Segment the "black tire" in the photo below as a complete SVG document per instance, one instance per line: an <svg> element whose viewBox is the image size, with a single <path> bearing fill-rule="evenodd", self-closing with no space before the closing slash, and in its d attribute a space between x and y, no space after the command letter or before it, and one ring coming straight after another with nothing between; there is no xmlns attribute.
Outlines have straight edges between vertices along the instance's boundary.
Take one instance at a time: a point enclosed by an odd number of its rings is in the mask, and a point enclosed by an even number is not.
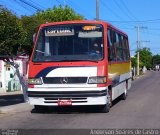
<svg viewBox="0 0 160 135"><path fill-rule="evenodd" d="M125 92L121 95L121 99L124 100L126 100L127 96L128 85L128 81L126 81L126 83Z"/></svg>
<svg viewBox="0 0 160 135"><path fill-rule="evenodd" d="M112 105L112 92L111 88L108 92L108 93L110 97L109 98L110 102L109 103L111 109Z"/></svg>
<svg viewBox="0 0 160 135"><path fill-rule="evenodd" d="M126 100L127 98L127 93L123 93L121 96L121 98L122 100Z"/></svg>
<svg viewBox="0 0 160 135"><path fill-rule="evenodd" d="M103 104L102 113L108 113L110 110L110 104L107 103L108 104L104 105Z"/></svg>
<svg viewBox="0 0 160 135"><path fill-rule="evenodd" d="M34 108L36 112L43 112L47 111L48 107L47 109L47 106L35 105L34 104Z"/></svg>

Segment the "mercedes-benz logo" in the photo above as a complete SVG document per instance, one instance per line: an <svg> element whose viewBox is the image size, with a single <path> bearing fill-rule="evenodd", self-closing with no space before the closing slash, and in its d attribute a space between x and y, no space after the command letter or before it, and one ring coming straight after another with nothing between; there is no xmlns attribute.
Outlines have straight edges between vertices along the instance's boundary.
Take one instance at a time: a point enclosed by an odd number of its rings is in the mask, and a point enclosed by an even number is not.
<svg viewBox="0 0 160 135"><path fill-rule="evenodd" d="M60 82L63 84L67 84L68 82L68 78L66 77L62 77L64 78L60 78Z"/></svg>

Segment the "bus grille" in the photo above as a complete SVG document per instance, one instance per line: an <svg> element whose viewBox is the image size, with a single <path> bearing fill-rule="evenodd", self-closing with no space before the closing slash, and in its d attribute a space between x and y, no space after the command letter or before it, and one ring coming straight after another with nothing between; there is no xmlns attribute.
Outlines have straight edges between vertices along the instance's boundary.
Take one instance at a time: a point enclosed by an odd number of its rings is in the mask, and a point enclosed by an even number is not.
<svg viewBox="0 0 160 135"><path fill-rule="evenodd" d="M72 100L72 103L86 103L87 102L87 98L44 98L44 103L57 103L59 99L60 100Z"/></svg>
<svg viewBox="0 0 160 135"><path fill-rule="evenodd" d="M43 83L46 84L76 84L83 83L87 83L87 77L43 77Z"/></svg>

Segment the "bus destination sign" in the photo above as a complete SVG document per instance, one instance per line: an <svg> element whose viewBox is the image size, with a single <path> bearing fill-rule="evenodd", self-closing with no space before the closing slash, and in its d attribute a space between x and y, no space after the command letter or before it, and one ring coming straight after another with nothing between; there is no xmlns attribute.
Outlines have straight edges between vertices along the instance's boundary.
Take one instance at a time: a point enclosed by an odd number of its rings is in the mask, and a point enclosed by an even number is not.
<svg viewBox="0 0 160 135"><path fill-rule="evenodd" d="M50 28L46 28L45 32L45 36L69 36L74 35L74 29L71 27L48 27Z"/></svg>

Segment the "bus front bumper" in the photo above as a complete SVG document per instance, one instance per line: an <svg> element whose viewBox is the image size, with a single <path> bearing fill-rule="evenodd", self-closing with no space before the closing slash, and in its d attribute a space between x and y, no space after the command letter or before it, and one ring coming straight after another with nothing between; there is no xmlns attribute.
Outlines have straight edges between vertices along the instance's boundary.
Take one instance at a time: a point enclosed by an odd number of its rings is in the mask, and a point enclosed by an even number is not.
<svg viewBox="0 0 160 135"><path fill-rule="evenodd" d="M62 106L69 105L73 106L86 105L103 105L107 103L107 90L102 90L100 91L28 91L29 103L32 105L36 105L53 106Z"/></svg>

